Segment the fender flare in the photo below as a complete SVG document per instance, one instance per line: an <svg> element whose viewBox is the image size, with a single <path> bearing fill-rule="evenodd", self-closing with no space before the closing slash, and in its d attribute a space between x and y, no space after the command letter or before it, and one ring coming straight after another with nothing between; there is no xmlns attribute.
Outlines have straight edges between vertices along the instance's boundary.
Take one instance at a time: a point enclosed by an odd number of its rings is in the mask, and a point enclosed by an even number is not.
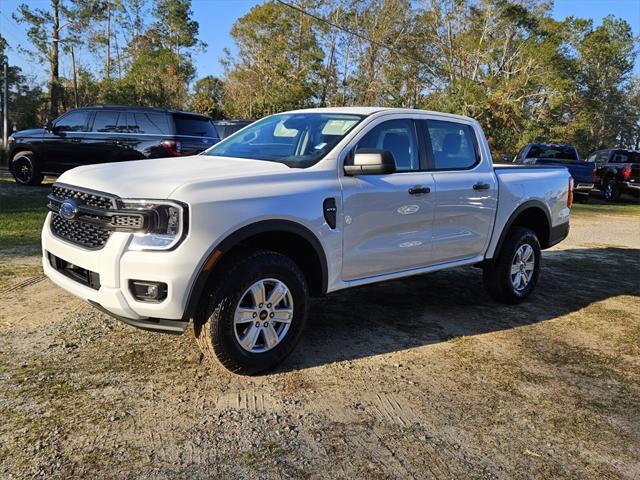
<svg viewBox="0 0 640 480"><path fill-rule="evenodd" d="M491 258L496 258L500 253L508 232L519 215L530 208L535 208L543 211L547 219L549 234L551 237L552 228L552 224L550 215L548 211L548 207L542 202L538 200L528 200L514 210L505 224L503 228ZM547 239L547 242L541 248L546 248L550 239Z"/></svg>
<svg viewBox="0 0 640 480"><path fill-rule="evenodd" d="M283 232L296 234L305 239L313 248L319 260L322 274L321 283L322 293L327 292L328 278L328 268L326 256L321 243L315 234L306 227L294 221L277 219L258 221L242 227L228 235L211 250L200 267L198 273L190 291L183 316L183 320L188 320L194 316L201 296L214 270L214 267L222 256L243 241L260 233L275 232Z"/></svg>

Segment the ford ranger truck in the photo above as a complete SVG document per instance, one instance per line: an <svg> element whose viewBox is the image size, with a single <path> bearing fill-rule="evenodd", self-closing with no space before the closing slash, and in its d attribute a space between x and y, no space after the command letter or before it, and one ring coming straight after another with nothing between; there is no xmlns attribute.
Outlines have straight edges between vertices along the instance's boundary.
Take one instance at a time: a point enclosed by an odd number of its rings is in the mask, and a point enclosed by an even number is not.
<svg viewBox="0 0 640 480"><path fill-rule="evenodd" d="M514 304L529 298L539 279L543 250L568 236L573 181L565 167L513 165L492 166L490 151L480 125L472 118L428 111L371 107L306 109L268 116L242 129L199 155L77 167L63 174L52 187L42 237L44 271L52 281L102 311L132 326L160 332L183 333L191 320L202 354L216 359L233 372L252 375L274 367L292 352L304 329L311 296L321 296L341 289L466 265L481 266L487 293L497 301Z"/></svg>

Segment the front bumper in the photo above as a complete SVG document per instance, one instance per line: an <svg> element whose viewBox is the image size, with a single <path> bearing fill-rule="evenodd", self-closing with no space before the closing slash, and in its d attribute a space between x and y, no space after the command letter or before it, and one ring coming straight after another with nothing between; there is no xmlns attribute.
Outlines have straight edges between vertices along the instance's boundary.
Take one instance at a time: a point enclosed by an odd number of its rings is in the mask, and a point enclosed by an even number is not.
<svg viewBox="0 0 640 480"><path fill-rule="evenodd" d="M189 318L184 318L191 279L196 267L187 263L186 256L180 254L180 248L170 252L130 251L127 248L131 234L122 232L114 232L101 250L89 250L67 242L55 236L49 227L51 213L45 221L42 233L43 263L44 273L56 284L78 297L82 298L101 310L131 325L149 330L173 333L185 332ZM167 284L167 297L157 304L136 300L128 289L129 280L137 280L163 282ZM56 269L47 254L51 253L63 261L99 275L99 283L93 288L76 280Z"/></svg>

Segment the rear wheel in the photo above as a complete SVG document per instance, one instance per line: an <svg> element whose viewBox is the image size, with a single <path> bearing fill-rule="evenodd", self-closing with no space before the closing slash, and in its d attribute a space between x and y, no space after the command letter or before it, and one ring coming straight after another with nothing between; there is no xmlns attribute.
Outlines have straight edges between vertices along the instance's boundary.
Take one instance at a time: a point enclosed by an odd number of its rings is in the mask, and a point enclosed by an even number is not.
<svg viewBox="0 0 640 480"><path fill-rule="evenodd" d="M509 233L497 258L486 265L483 271L483 281L486 289L492 298L502 303L513 304L519 303L528 297L534 290L540 273L541 255L541 250L538 238L532 230L522 227L515 227Z"/></svg>
<svg viewBox="0 0 640 480"><path fill-rule="evenodd" d="M23 151L18 153L12 158L11 169L12 175L18 184L31 186L38 185L43 181L44 177L40 172L37 161L33 152L29 151Z"/></svg>
<svg viewBox="0 0 640 480"><path fill-rule="evenodd" d="M219 361L223 366L235 373L253 375L275 367L292 352L299 340L305 324L308 310L308 294L306 282L302 271L290 258L275 252L259 251L237 260L230 265L223 276L207 290L195 319L195 331L197 342L205 357Z"/></svg>
<svg viewBox="0 0 640 480"><path fill-rule="evenodd" d="M606 201L611 202L615 202L619 200L621 194L620 190L617 185L615 180L611 179L605 185L603 192L603 196Z"/></svg>

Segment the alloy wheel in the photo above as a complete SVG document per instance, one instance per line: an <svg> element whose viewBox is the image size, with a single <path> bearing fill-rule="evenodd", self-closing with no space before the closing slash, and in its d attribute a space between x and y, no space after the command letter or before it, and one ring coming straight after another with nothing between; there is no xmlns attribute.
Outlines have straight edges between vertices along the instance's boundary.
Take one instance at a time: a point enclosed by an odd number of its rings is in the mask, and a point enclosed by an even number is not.
<svg viewBox="0 0 640 480"><path fill-rule="evenodd" d="M535 257L533 248L528 244L522 244L517 250L512 261L511 272L511 282L515 290L519 292L523 291L529 284L532 278L535 267Z"/></svg>
<svg viewBox="0 0 640 480"><path fill-rule="evenodd" d="M292 294L284 282L273 278L259 280L249 287L242 295L234 312L234 332L239 345L246 351L252 353L264 353L274 348L281 343L289 330L293 316L294 307Z"/></svg>

